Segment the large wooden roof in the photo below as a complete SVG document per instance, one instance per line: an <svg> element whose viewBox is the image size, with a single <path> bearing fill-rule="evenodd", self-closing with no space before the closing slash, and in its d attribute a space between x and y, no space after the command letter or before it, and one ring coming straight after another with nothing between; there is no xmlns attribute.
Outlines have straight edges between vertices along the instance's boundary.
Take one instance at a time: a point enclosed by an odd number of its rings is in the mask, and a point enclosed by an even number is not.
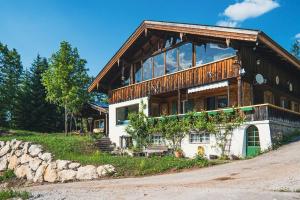
<svg viewBox="0 0 300 200"><path fill-rule="evenodd" d="M195 24L177 23L172 22L150 21L143 21L141 24L127 40L116 53L109 61L100 72L95 79L88 89L89 93L95 89L98 88L99 84L103 78L111 69L115 65L119 62L121 58L124 54L133 44L137 40L151 30L156 31L165 31L172 32L176 33L189 34L214 38L224 38L234 40L257 43L261 43L269 49L273 51L283 59L300 69L300 61L283 48L264 33L262 31L256 30L245 29L225 27L215 26L199 25Z"/></svg>

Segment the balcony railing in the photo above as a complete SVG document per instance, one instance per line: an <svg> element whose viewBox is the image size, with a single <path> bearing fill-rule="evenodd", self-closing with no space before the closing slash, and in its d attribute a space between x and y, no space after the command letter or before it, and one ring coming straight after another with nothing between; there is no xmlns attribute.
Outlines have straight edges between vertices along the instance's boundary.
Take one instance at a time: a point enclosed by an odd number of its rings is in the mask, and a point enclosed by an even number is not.
<svg viewBox="0 0 300 200"><path fill-rule="evenodd" d="M182 89L210 83L228 79L230 78L237 77L238 73L238 69L234 67L233 62L234 64L235 57L228 58L217 61L200 66L194 67L184 70L152 79L113 90L110 97L110 102L111 104L130 100L148 96L149 95L153 95L175 91L178 89Z"/></svg>
<svg viewBox="0 0 300 200"><path fill-rule="evenodd" d="M298 124L296 125L300 126L300 113L287 109L283 108L270 104L260 104L258 105L246 106L238 108L238 109L242 111L245 116L247 122L248 121L258 121L269 120L292 124L290 123ZM219 112L228 112L226 113L234 112L234 108L227 108L223 109L213 110L208 111L204 111L202 112L206 112L210 115L214 115L218 113ZM172 115L175 116L183 116L186 114L180 114L178 115Z"/></svg>

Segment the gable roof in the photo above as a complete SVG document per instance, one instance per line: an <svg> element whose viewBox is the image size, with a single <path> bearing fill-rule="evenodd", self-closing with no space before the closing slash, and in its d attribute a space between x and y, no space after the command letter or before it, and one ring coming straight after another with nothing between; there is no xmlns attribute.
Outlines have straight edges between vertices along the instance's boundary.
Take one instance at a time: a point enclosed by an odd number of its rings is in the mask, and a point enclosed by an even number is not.
<svg viewBox="0 0 300 200"><path fill-rule="evenodd" d="M164 31L168 31L182 33L204 36L223 38L238 40L242 41L257 42L262 42L267 46L299 69L300 69L300 61L292 55L286 50L264 33L262 31L249 29L244 29L227 27L215 26L202 25L194 24L180 23L157 21L151 21L145 20L140 25L126 41L99 73L87 90L90 92L96 88L98 83L111 68L121 57L126 51L133 43L135 41L148 29Z"/></svg>

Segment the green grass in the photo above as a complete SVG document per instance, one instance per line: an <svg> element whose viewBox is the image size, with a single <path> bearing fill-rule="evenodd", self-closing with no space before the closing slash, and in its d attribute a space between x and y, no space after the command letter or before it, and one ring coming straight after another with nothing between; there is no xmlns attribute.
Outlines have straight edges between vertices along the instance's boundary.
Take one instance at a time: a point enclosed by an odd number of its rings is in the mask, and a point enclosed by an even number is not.
<svg viewBox="0 0 300 200"><path fill-rule="evenodd" d="M94 147L92 139L87 136L79 136L75 135L71 136L65 136L61 133L56 133L50 134L25 131L13 131L12 134L1 137L0 140L10 140L15 138L24 141L30 141L34 143L41 144L45 149L53 154L56 159L62 159L76 161L80 162L82 164L92 164L94 165L111 164L116 167L117 171L116 176L138 176L155 174L170 171L174 171L182 169L200 167L204 167L210 165L218 164L217 162L213 162L202 159L194 159L176 158L172 156L144 158L144 157L114 156L100 152Z"/></svg>
<svg viewBox="0 0 300 200"><path fill-rule="evenodd" d="M7 170L5 171L4 171L2 175L0 177L0 183L8 181L14 178L15 178L15 174L14 174L13 170Z"/></svg>
<svg viewBox="0 0 300 200"><path fill-rule="evenodd" d="M24 200L25 199L29 199L31 195L31 194L25 191L23 191L21 192L10 189L6 189L4 190L0 190L0 200L3 200L15 198L20 198Z"/></svg>

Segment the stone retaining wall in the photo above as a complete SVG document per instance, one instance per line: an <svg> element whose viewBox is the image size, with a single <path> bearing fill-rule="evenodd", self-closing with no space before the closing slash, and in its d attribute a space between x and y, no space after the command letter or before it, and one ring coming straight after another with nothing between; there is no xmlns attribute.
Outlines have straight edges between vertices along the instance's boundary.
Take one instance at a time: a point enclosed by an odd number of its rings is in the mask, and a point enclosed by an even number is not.
<svg viewBox="0 0 300 200"><path fill-rule="evenodd" d="M0 171L4 171L8 169L14 170L15 175L19 178L24 178L30 182L62 182L80 180L90 180L99 178L111 175L116 172L114 166L110 165L103 165L99 166L89 165L83 166L79 163L66 160L53 160L53 157L51 153L43 151L41 145L33 144L29 142L18 141L19 140L14 140L5 142L0 140Z"/></svg>

